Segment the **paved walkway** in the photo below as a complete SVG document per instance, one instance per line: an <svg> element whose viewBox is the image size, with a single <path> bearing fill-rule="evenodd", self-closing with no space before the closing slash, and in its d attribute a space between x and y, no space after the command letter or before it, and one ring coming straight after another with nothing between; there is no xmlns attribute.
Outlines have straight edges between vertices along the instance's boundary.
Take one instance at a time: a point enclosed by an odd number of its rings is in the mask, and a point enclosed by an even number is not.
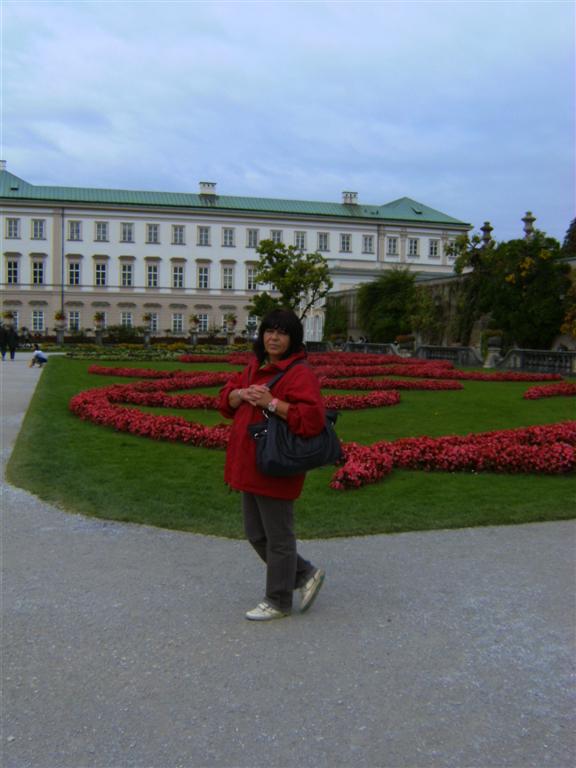
<svg viewBox="0 0 576 768"><path fill-rule="evenodd" d="M310 613L269 624L247 623L242 613L260 597L263 571L246 543L89 519L55 509L20 489L2 485L3 612L3 708L2 765L7 768L332 768L339 766L394 768L571 768L575 762L573 706L569 680L574 634L574 525L569 522L307 542L302 551L327 568L327 584ZM40 373L21 359L1 364L3 456L6 460Z"/></svg>

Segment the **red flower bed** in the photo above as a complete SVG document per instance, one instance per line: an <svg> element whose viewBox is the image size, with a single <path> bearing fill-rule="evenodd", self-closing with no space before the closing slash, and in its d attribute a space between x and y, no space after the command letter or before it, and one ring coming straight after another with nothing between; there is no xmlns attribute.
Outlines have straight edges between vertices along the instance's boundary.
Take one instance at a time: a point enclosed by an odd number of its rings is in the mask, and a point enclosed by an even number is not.
<svg viewBox="0 0 576 768"><path fill-rule="evenodd" d="M375 451L369 446L363 446L356 443L343 443L344 461L343 466L339 467L334 474L330 483L331 487L337 490L343 490L353 488L358 488L364 485L374 483L391 473L393 466L393 457L383 451Z"/></svg>
<svg viewBox="0 0 576 768"><path fill-rule="evenodd" d="M118 391L118 385L82 392L71 399L69 407L73 413L83 419L121 431L158 440L180 441L188 444L210 448L225 448L229 438L230 427L224 424L213 427L208 427L173 416L158 416L144 413L136 409L122 407L114 404L114 400L125 394Z"/></svg>
<svg viewBox="0 0 576 768"><path fill-rule="evenodd" d="M325 407L329 409L342 410L357 410L361 409L385 407L397 405L400 403L400 394L396 391L388 392L374 392L368 395L324 395L323 400Z"/></svg>
<svg viewBox="0 0 576 768"><path fill-rule="evenodd" d="M564 383L552 385L532 387L525 391L523 395L524 399L534 400L543 398L563 396L570 397L576 396L576 384L573 383L563 382Z"/></svg>
<svg viewBox="0 0 576 768"><path fill-rule="evenodd" d="M319 379L321 387L327 389L353 389L374 390L378 391L385 390L459 390L463 389L462 383L455 381L446 381L432 380L416 381L385 379L359 378L346 379L321 377Z"/></svg>
<svg viewBox="0 0 576 768"><path fill-rule="evenodd" d="M380 479L375 469L385 456L395 467L414 470L435 471L450 471L546 474L562 474L576 471L576 420L557 424L460 436L405 438L391 442L378 442L355 454L335 473L331 486L339 489L356 487Z"/></svg>
<svg viewBox="0 0 576 768"><path fill-rule="evenodd" d="M211 363L230 362L230 358L233 355L216 354L212 355L202 354L183 354L177 358L179 362L188 363L201 363L206 362ZM251 353L238 353L241 354L245 354L249 357Z"/></svg>
<svg viewBox="0 0 576 768"><path fill-rule="evenodd" d="M381 441L367 447L352 443L343 444L345 459L332 478L331 486L336 489L355 488L375 482L391 472L393 467L429 471L457 471L556 474L574 472L576 468L576 420L557 424L460 436L404 438L393 442ZM225 448L231 428L224 423L210 428L175 416L160 416L144 413L134 408L122 407L122 403L155 407L216 409L217 397L198 394L165 394L171 391L221 385L230 379L232 372L207 372L161 371L146 369L91 366L88 371L95 374L126 377L139 377L145 380L85 391L72 398L69 409L81 418L134 434L160 440L180 441L192 445L211 448ZM400 403L398 389L459 389L463 386L450 375L462 373L444 366L435 370L442 380L412 381L363 378L319 378L324 388L373 389L368 395L326 395L323 400L328 408L345 409L391 406ZM550 387L537 387L527 390L526 396L535 397L576 394L576 385L564 383ZM527 374L477 374L485 380L537 380L543 377ZM421 365L413 367L423 373L430 373L430 367ZM398 366L405 373L408 366Z"/></svg>

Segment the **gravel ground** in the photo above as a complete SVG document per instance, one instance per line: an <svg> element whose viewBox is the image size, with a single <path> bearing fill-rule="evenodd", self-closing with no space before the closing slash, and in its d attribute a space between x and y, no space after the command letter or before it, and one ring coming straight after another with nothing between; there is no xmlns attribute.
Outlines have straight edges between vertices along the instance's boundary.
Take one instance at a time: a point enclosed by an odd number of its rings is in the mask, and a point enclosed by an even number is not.
<svg viewBox="0 0 576 768"><path fill-rule="evenodd" d="M338 765L387 768L571 768L575 764L573 666L575 607L573 599L575 524L567 522L303 542L303 554L327 569L327 585L309 613L265 624L247 622L242 615L260 599L264 571L247 543L90 519L56 509L24 491L2 483L2 646L3 700L2 766L8 768L331 768ZM1 364L2 408L2 458L5 463L40 373L18 360Z"/></svg>

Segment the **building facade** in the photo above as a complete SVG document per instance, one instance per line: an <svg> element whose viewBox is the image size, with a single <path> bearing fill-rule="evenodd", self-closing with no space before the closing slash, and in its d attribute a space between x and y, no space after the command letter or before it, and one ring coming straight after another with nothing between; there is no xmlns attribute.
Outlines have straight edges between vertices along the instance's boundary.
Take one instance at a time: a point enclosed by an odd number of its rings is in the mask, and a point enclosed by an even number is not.
<svg viewBox="0 0 576 768"><path fill-rule="evenodd" d="M57 313L63 313L69 330L93 329L96 313L104 325L149 326L154 335L187 335L192 315L196 317L200 334L221 330L230 314L237 316L237 332L244 330L249 319L247 305L253 295L265 287L256 284L257 245L268 238L307 251L320 251L328 261L335 291L343 291L376 278L382 271L400 265L429 275L452 275L453 267L445 246L471 226L406 197L381 206L359 203L356 193L344 192L341 204L218 195L214 183L201 182L198 194L147 192L33 185L7 171L3 162L0 172L2 259L2 311L12 313L16 325L36 333L52 333ZM323 313L320 307L306 319L306 340L321 340Z"/></svg>

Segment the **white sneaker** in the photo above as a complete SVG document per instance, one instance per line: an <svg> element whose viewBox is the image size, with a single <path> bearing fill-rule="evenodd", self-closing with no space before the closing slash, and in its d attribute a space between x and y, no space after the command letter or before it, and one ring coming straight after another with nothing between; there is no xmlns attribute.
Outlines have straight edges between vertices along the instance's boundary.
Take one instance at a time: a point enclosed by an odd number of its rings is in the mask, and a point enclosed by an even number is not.
<svg viewBox="0 0 576 768"><path fill-rule="evenodd" d="M245 616L247 620L256 621L266 621L284 618L290 615L289 614L279 610L264 600L255 608L247 612Z"/></svg>
<svg viewBox="0 0 576 768"><path fill-rule="evenodd" d="M323 584L326 575L323 569L318 568L307 582L300 588L301 600L300 611L304 612L310 608L317 596Z"/></svg>

